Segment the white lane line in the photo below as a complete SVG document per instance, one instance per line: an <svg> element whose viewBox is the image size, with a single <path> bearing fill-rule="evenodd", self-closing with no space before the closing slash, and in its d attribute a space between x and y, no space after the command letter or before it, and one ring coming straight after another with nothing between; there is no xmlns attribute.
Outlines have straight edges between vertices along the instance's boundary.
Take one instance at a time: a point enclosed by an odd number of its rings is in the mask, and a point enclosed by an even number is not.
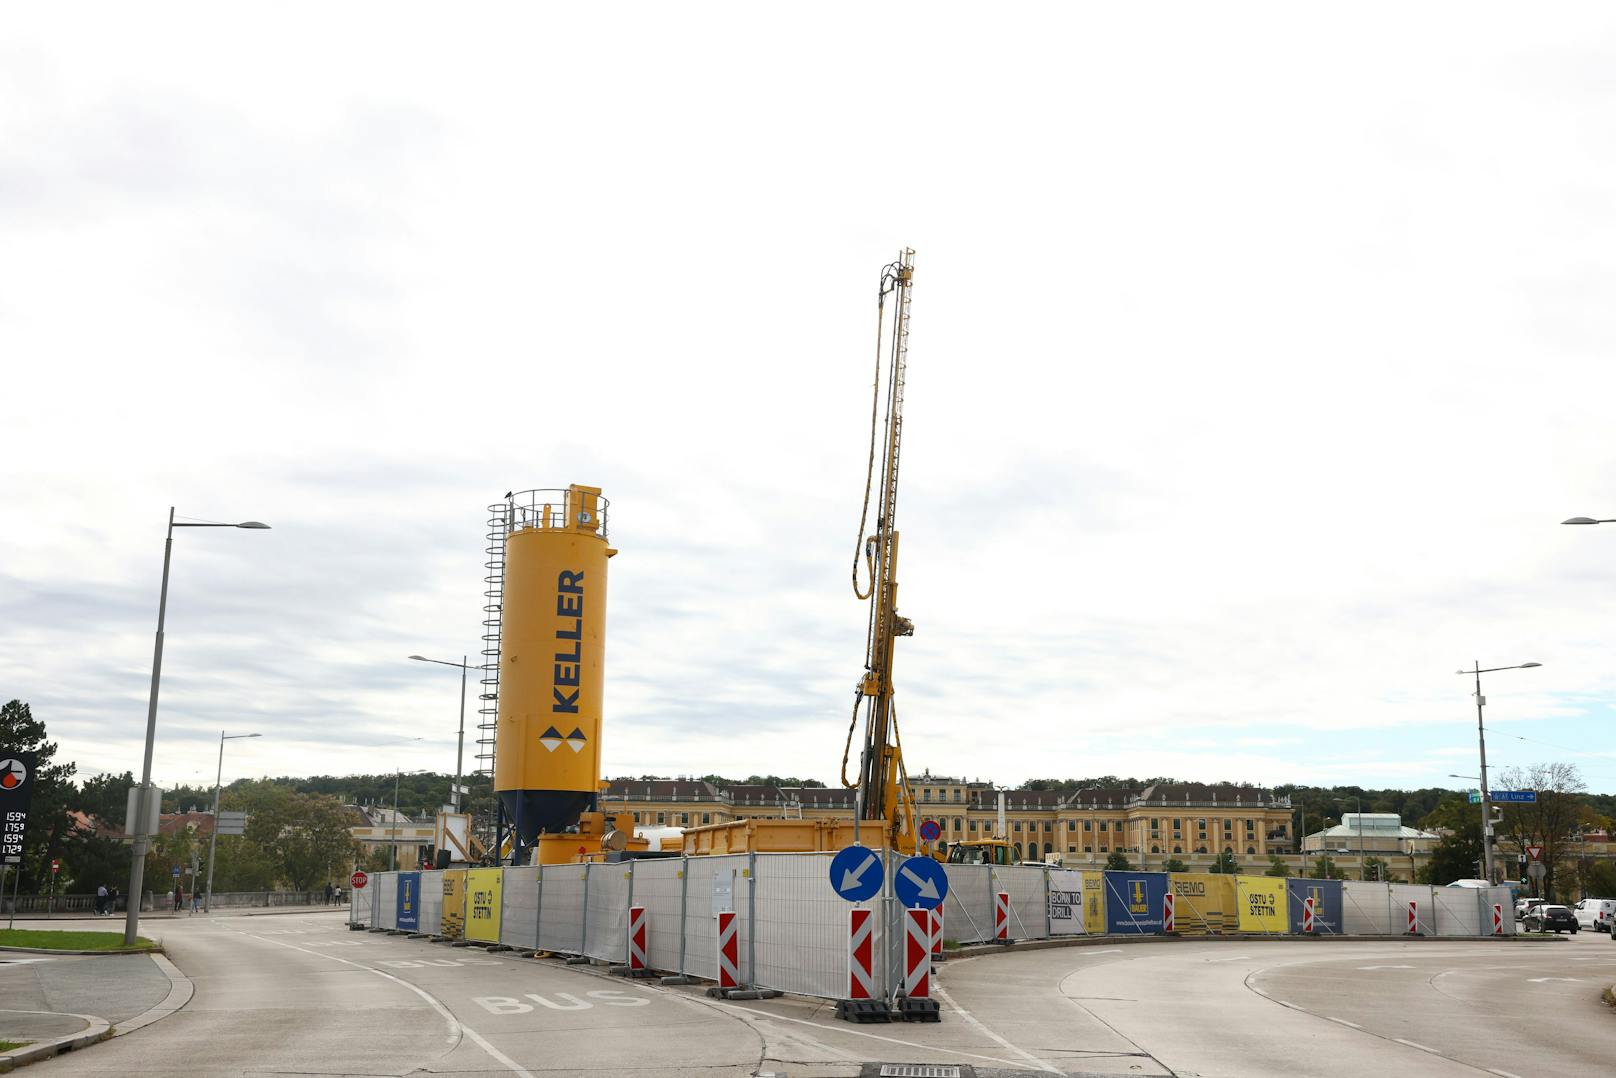
<svg viewBox="0 0 1616 1078"><path fill-rule="evenodd" d="M535 1076L498 1050L476 1031L460 1022L441 1002L421 988L403 979L370 966L288 943L263 937L253 936L262 941L364 970L408 988L429 1004L446 1022L450 1031L449 1042L452 1046L462 1034L470 1039L485 1051L490 1057L520 1078L535 1078Z"/></svg>
<svg viewBox="0 0 1616 1078"><path fill-rule="evenodd" d="M1216 958L1211 958L1204 960L1209 963L1221 963L1237 961L1252 958L1248 955L1240 954L1231 956Z"/></svg>
<svg viewBox="0 0 1616 1078"><path fill-rule="evenodd" d="M1521 1078L1521 1076L1505 1071L1497 1069L1489 1069L1489 1073L1500 1076L1500 1078Z"/></svg>
<svg viewBox="0 0 1616 1078"><path fill-rule="evenodd" d="M1337 1017L1326 1016L1328 1020L1351 1028L1360 1030L1364 1027L1356 1023Z"/></svg>
<svg viewBox="0 0 1616 1078"><path fill-rule="evenodd" d="M1058 1074L1063 1073L1058 1067L1039 1059L990 1029L975 1016L956 1001L944 990L934 983L931 987L933 994L944 1002L970 1024L996 1043L1017 1055L1041 1070Z"/></svg>
<svg viewBox="0 0 1616 1078"><path fill-rule="evenodd" d="M1395 1042L1431 1054L1440 1054L1434 1049L1412 1041L1400 1038L1393 1038Z"/></svg>

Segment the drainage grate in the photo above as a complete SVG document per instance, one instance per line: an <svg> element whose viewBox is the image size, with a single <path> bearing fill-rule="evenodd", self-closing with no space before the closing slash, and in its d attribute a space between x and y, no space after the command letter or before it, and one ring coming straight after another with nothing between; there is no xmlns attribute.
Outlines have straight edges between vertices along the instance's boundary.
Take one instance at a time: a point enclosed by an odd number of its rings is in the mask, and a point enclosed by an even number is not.
<svg viewBox="0 0 1616 1078"><path fill-rule="evenodd" d="M880 1078L962 1078L962 1069L958 1065L912 1064L882 1064L879 1071Z"/></svg>

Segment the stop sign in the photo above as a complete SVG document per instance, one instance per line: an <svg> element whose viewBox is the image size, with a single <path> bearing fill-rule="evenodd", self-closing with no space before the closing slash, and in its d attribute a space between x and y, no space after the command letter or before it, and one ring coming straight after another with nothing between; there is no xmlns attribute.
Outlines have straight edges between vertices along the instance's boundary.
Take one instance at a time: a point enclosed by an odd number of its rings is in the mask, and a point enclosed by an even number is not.
<svg viewBox="0 0 1616 1078"><path fill-rule="evenodd" d="M363 870L357 870L350 876L350 884L355 889L361 889L365 887L368 882L368 876Z"/></svg>

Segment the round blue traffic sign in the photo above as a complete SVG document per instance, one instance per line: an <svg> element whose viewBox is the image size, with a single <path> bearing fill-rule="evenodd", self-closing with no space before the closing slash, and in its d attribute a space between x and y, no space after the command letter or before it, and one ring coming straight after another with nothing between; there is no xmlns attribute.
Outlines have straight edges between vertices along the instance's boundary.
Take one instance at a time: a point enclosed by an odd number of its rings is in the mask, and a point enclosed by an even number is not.
<svg viewBox="0 0 1616 1078"><path fill-rule="evenodd" d="M941 835L941 825L935 819L927 819L920 824L919 831L919 837L925 842L935 842Z"/></svg>
<svg viewBox="0 0 1616 1078"><path fill-rule="evenodd" d="M948 880L943 865L929 857L915 856L904 861L898 868L894 877L894 892L904 908L932 909L941 905L948 893Z"/></svg>
<svg viewBox="0 0 1616 1078"><path fill-rule="evenodd" d="M830 883L840 897L853 902L864 901L874 896L881 888L883 881L883 871L879 854L868 847L854 846L842 849L832 859L829 869Z"/></svg>

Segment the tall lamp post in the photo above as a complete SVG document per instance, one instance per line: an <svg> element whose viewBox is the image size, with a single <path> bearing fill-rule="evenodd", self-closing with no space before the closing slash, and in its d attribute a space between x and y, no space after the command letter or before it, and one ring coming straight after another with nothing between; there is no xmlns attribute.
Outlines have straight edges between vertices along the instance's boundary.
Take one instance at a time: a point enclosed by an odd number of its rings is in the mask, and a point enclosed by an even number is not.
<svg viewBox="0 0 1616 1078"><path fill-rule="evenodd" d="M1493 846L1492 842L1493 826L1491 819L1488 777L1488 767L1485 755L1485 738L1483 716L1485 698L1481 690L1480 674L1509 670L1541 667L1541 663L1533 662L1495 668L1481 668L1477 660L1472 670L1461 670L1457 672L1460 676L1474 676L1480 762L1479 774L1482 836L1485 878L1490 885L1495 883Z"/></svg>
<svg viewBox="0 0 1616 1078"><path fill-rule="evenodd" d="M158 621L156 630L140 792L136 800L136 819L132 823L133 830L132 855L124 937L125 947L135 947L138 934L139 913L143 884L144 862L149 846L149 838L143 830L150 811L151 779L166 613L166 604L174 529L190 527L223 527L262 530L269 530L269 525L254 520L235 523L175 522L175 508L171 506L165 542Z"/></svg>
<svg viewBox="0 0 1616 1078"><path fill-rule="evenodd" d="M460 669L462 674L461 681L459 725L457 740L457 753L455 775L451 793L451 803L454 811L459 812L461 805L461 792L465 706L468 665L467 656L463 656L461 664L428 658L420 655L412 655L407 658L412 660L438 664Z"/></svg>
<svg viewBox="0 0 1616 1078"><path fill-rule="evenodd" d="M203 907L205 912L211 912L211 898L213 890L215 857L218 833L218 825L220 806L220 795L222 779L222 762L225 740L255 738L263 736L259 733L228 735L221 730L220 746L213 802L212 822L206 891Z"/></svg>
<svg viewBox="0 0 1616 1078"><path fill-rule="evenodd" d="M395 770L395 786L391 824L392 824L390 839L391 871L397 871L397 852L398 844L401 839L399 832L399 812L398 808L400 780L405 771ZM418 769L407 773L414 775L425 771Z"/></svg>

